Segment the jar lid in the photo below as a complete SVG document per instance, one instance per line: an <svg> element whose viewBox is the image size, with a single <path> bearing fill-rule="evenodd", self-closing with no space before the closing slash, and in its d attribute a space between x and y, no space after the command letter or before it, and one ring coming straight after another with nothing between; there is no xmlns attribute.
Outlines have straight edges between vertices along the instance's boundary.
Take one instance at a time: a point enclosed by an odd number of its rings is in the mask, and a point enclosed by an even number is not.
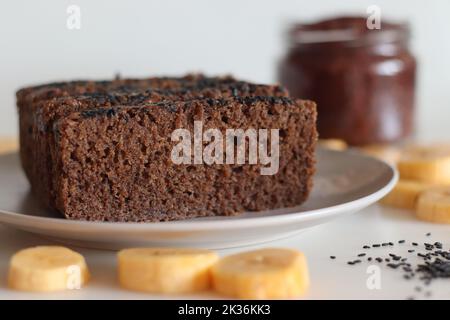
<svg viewBox="0 0 450 320"><path fill-rule="evenodd" d="M289 41L294 44L299 45L303 45L333 43L345 43L352 46L365 45L377 43L388 43L405 40L408 40L410 35L409 23L403 23L381 22L380 29L369 29L367 26L367 17L339 17L308 24L296 24L291 27L288 33Z"/></svg>

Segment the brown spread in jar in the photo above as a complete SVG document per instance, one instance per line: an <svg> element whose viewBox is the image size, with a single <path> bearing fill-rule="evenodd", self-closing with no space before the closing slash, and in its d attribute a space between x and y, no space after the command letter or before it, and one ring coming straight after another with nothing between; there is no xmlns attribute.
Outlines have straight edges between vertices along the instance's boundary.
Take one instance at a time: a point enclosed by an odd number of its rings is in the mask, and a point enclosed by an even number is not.
<svg viewBox="0 0 450 320"><path fill-rule="evenodd" d="M410 34L407 24L381 23L381 29L369 30L366 25L366 17L342 17L310 24L295 25L288 33L290 47L288 52L281 62L279 68L279 81L296 97L314 100L318 105L318 129L321 138L335 138L342 139L352 145L359 145L399 141L411 134L413 127L413 117L416 62L408 48Z"/></svg>

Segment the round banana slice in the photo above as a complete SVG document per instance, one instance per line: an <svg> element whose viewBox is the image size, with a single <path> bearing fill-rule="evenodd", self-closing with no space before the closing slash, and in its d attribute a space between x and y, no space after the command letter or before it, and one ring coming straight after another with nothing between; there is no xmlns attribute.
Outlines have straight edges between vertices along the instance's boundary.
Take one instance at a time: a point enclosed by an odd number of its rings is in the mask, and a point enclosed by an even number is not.
<svg viewBox="0 0 450 320"><path fill-rule="evenodd" d="M155 293L189 293L201 291L210 288L211 284L210 270L212 265L218 260L217 254L208 250L176 248L132 248L123 250L118 253L118 279L121 286L127 289L131 290Z"/></svg>
<svg viewBox="0 0 450 320"><path fill-rule="evenodd" d="M280 299L298 296L305 293L309 284L309 280L306 259L302 253L294 250L286 249L275 249L264 249L232 255L222 259L212 268L213 282L213 286L216 291L222 294L236 298L249 299Z"/></svg>
<svg viewBox="0 0 450 320"><path fill-rule="evenodd" d="M347 149L348 147L347 143L343 140L339 139L319 139L318 142L319 145L325 148L338 151L342 151Z"/></svg>
<svg viewBox="0 0 450 320"><path fill-rule="evenodd" d="M75 289L79 289L89 280L89 273L84 258L78 253L64 247L56 246L39 246L22 250L18 252L11 258L8 277L8 286L13 289L25 291L42 292L46 292Z"/></svg>
<svg viewBox="0 0 450 320"><path fill-rule="evenodd" d="M430 183L445 185L450 185L450 145L432 145L430 146L417 146L406 148L403 153L398 163L398 169L400 173L400 177L403 179L415 180Z"/></svg>
<svg viewBox="0 0 450 320"><path fill-rule="evenodd" d="M18 149L18 143L17 139L13 138L0 138L0 154L5 153L7 153L15 151Z"/></svg>
<svg viewBox="0 0 450 320"><path fill-rule="evenodd" d="M366 146L360 147L360 150L364 153L384 161L391 164L396 164L398 161L401 155L401 153L400 149L394 146L388 145L368 145Z"/></svg>
<svg viewBox="0 0 450 320"><path fill-rule="evenodd" d="M436 187L425 191L420 195L418 199L416 212L416 216L421 219L427 221L439 223L450 223L450 187Z"/></svg>
<svg viewBox="0 0 450 320"><path fill-rule="evenodd" d="M392 191L380 201L381 204L398 208L413 210L416 208L417 199L421 193L431 187L431 185L426 183L416 181L406 180L400 180L396 185Z"/></svg>

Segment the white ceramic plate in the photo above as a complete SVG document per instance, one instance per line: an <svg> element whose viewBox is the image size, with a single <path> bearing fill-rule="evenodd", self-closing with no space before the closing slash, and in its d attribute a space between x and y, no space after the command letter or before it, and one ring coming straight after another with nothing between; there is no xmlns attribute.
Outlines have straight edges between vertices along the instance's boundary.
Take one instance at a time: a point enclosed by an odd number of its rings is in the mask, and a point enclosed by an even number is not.
<svg viewBox="0 0 450 320"><path fill-rule="evenodd" d="M86 247L113 249L134 246L184 246L216 249L255 244L283 238L293 235L306 228L326 222L336 217L357 211L377 201L390 191L398 179L396 170L383 162L351 151L341 152L320 149L317 151L318 169L314 180L314 189L307 202L297 207L260 212L246 213L236 217L215 217L176 222L146 223L121 223L70 221L49 212L40 206L30 193L28 183L22 172L17 154L0 155L0 222L11 227L41 235L65 243Z"/></svg>

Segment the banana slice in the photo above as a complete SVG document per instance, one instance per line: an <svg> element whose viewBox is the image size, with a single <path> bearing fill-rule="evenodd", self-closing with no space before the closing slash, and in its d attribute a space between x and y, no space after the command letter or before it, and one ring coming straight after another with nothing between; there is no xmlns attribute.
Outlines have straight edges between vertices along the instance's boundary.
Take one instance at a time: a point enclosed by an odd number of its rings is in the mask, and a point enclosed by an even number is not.
<svg viewBox="0 0 450 320"><path fill-rule="evenodd" d="M324 147L325 148L338 151L342 151L347 149L348 147L347 143L343 140L337 139L319 139L318 144Z"/></svg>
<svg viewBox="0 0 450 320"><path fill-rule="evenodd" d="M12 152L17 150L18 148L18 142L16 138L0 138L0 154Z"/></svg>
<svg viewBox="0 0 450 320"><path fill-rule="evenodd" d="M233 297L245 299L280 299L298 296L304 294L309 284L308 273L306 259L302 253L294 250L286 249L277 249L263 249L229 256L222 259L212 268L213 282L213 286L216 291L222 294Z"/></svg>
<svg viewBox="0 0 450 320"><path fill-rule="evenodd" d="M134 248L122 250L118 254L118 279L122 287L132 290L156 293L190 293L204 290L210 288L211 282L210 271L211 267L218 259L217 254L209 250L173 248Z"/></svg>
<svg viewBox="0 0 450 320"><path fill-rule="evenodd" d="M8 286L13 289L25 291L44 292L56 291L70 289L78 289L88 281L89 273L83 256L67 248L58 246L40 246L22 250L18 252L11 258L8 277Z"/></svg>
<svg viewBox="0 0 450 320"><path fill-rule="evenodd" d="M400 149L390 145L370 145L359 148L361 151L366 154L374 157L384 161L391 164L396 164L398 161L401 155L401 153Z"/></svg>
<svg viewBox="0 0 450 320"><path fill-rule="evenodd" d="M427 221L439 223L450 223L450 187L436 187L423 192L418 199L416 212L416 216L421 219Z"/></svg>
<svg viewBox="0 0 450 320"><path fill-rule="evenodd" d="M405 180L400 180L396 185L392 191L379 202L382 204L398 208L413 210L416 208L417 199L421 193L432 186L429 184L415 181Z"/></svg>
<svg viewBox="0 0 450 320"><path fill-rule="evenodd" d="M417 146L406 148L403 153L398 163L398 168L402 179L416 180L419 181L443 185L450 185L450 145L432 145L430 146Z"/></svg>

